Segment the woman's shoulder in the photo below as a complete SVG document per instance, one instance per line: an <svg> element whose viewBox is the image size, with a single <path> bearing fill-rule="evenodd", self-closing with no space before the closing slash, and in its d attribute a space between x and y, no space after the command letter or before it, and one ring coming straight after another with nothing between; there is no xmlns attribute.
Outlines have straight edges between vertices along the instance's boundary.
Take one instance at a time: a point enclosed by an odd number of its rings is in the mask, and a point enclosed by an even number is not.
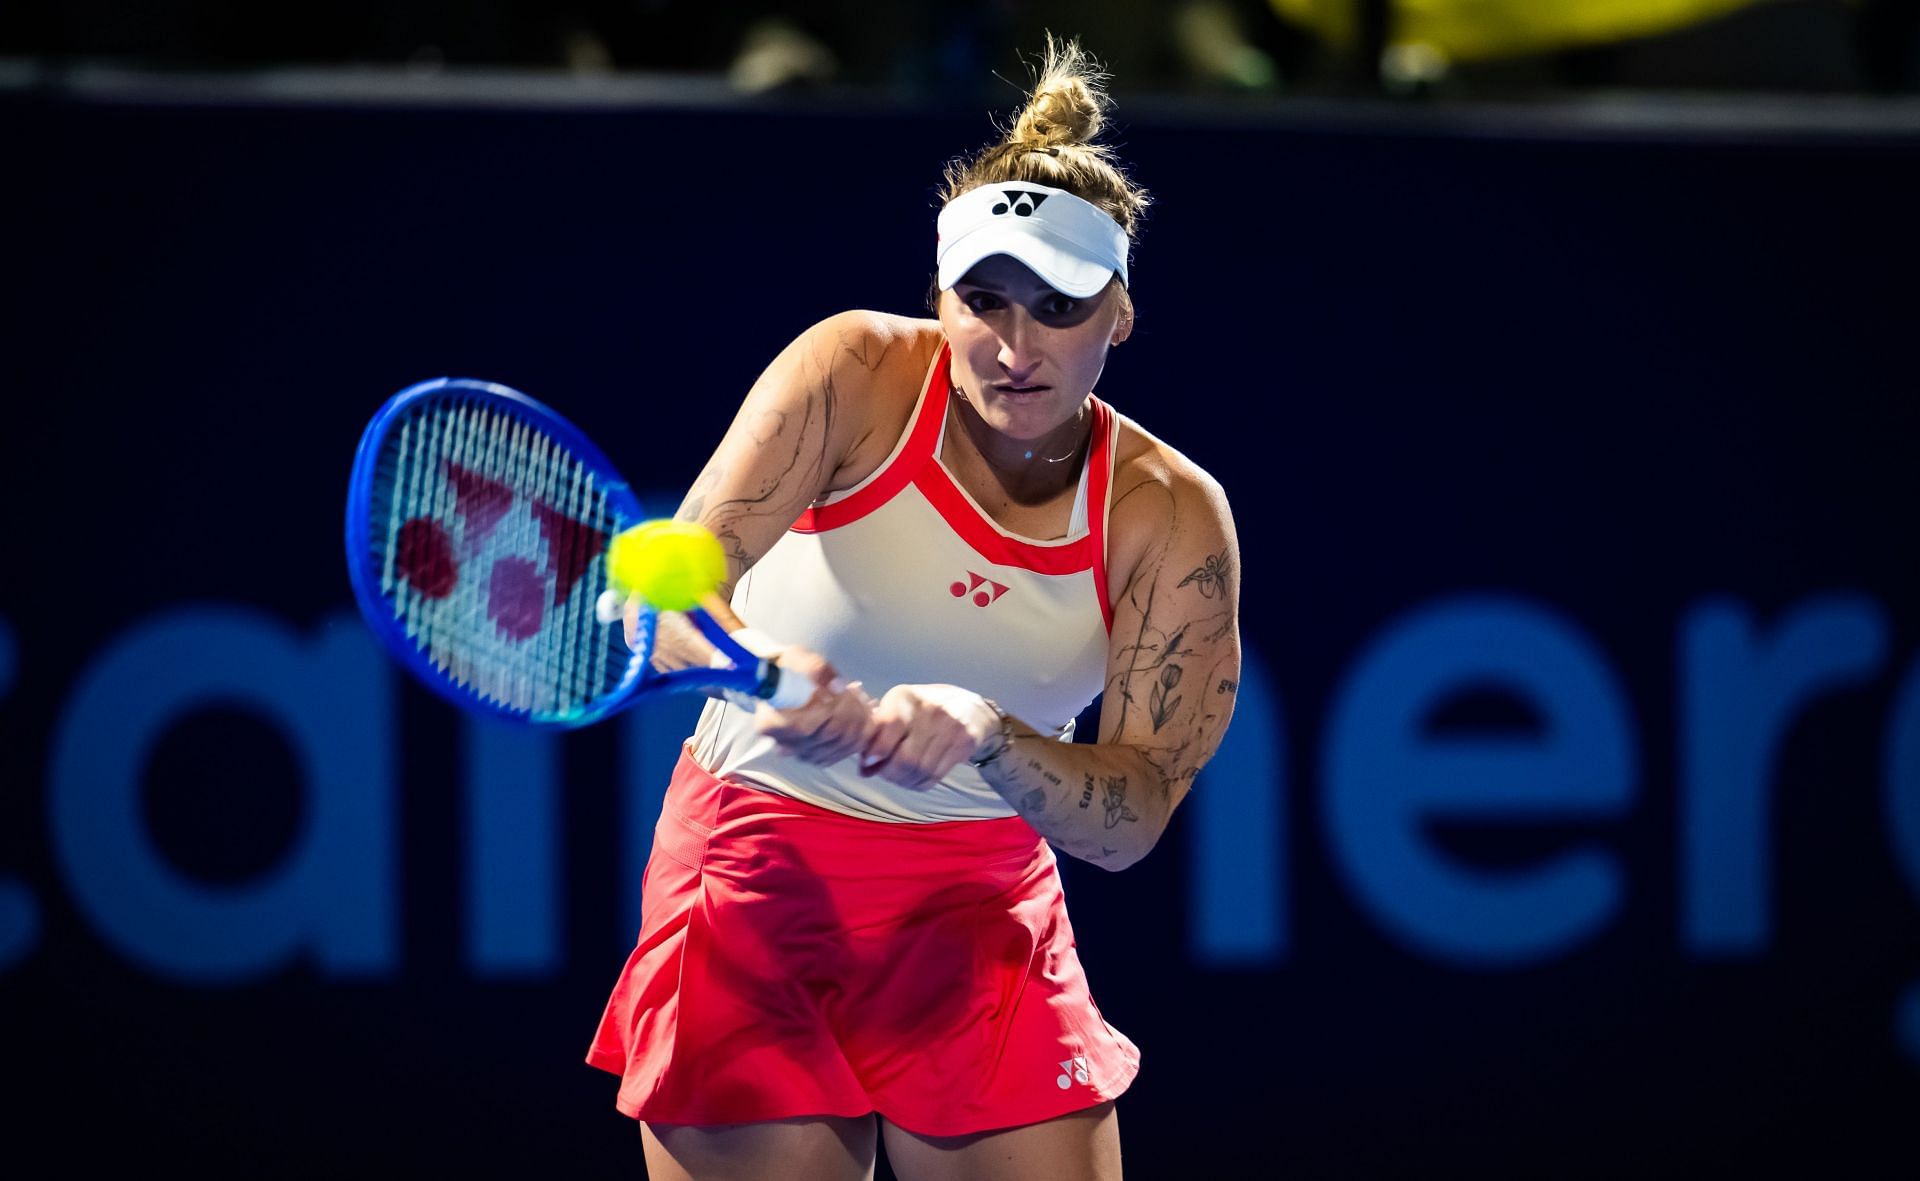
<svg viewBox="0 0 1920 1181"><path fill-rule="evenodd" d="M1110 574L1117 590L1131 581L1131 574L1150 554L1176 550L1232 548L1234 531L1226 493L1220 483L1195 461L1130 418L1115 412L1116 436L1107 543Z"/></svg>
<svg viewBox="0 0 1920 1181"><path fill-rule="evenodd" d="M1191 458L1132 419L1114 411L1116 435L1111 500L1116 532L1124 515L1134 525L1154 530L1165 524L1166 514L1185 503L1225 513L1227 504L1225 491L1216 479Z"/></svg>
<svg viewBox="0 0 1920 1181"><path fill-rule="evenodd" d="M835 491L859 484L883 462L907 427L927 374L944 341L937 321L868 310L851 310L830 316L810 328L801 336L833 405L833 412L849 433L846 450L828 483Z"/></svg>
<svg viewBox="0 0 1920 1181"><path fill-rule="evenodd" d="M801 338L817 358L828 365L836 383L861 383L865 374L883 388L894 389L903 373L914 380L910 396L917 396L919 380L930 366L943 340L938 321L856 308L829 316L808 328Z"/></svg>

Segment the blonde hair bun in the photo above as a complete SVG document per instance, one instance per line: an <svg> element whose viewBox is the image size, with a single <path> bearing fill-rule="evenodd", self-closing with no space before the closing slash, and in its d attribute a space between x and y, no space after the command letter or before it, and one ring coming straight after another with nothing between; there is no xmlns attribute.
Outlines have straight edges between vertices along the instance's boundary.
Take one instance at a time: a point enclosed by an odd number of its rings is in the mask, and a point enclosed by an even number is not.
<svg viewBox="0 0 1920 1181"><path fill-rule="evenodd" d="M1088 144L1098 135L1105 123L1105 109L1111 102L1103 87L1108 77L1076 41L1056 42L1049 33L1046 51L1034 86L1006 141L1010 144L1041 148Z"/></svg>
<svg viewBox="0 0 1920 1181"><path fill-rule="evenodd" d="M975 153L948 162L941 194L942 205L981 185L1013 181L1043 185L1071 192L1103 209L1133 237L1149 201L1148 194L1125 175L1112 148L1094 141L1104 127L1111 101L1104 88L1109 77L1075 39L1057 39L1049 33L1031 93L1005 137Z"/></svg>

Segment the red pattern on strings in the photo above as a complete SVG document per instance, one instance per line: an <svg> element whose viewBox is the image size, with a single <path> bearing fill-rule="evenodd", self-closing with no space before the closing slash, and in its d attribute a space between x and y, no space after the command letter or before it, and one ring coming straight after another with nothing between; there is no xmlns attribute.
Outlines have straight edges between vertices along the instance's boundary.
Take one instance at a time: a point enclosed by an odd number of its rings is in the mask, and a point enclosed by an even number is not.
<svg viewBox="0 0 1920 1181"><path fill-rule="evenodd" d="M515 498L512 489L506 484L447 460L445 464L447 477L456 492L456 510L465 521L464 543L466 551L472 553L484 542L511 506Z"/></svg>
<svg viewBox="0 0 1920 1181"><path fill-rule="evenodd" d="M416 517L405 522L400 529L395 560L396 570L423 597L436 600L446 597L452 590L457 580L458 566L454 559L452 542L444 528L437 522L425 517Z"/></svg>
<svg viewBox="0 0 1920 1181"><path fill-rule="evenodd" d="M491 571L487 607L488 616L505 636L516 641L525 641L540 630L544 616L545 578L534 563L523 558L510 556L497 559Z"/></svg>
<svg viewBox="0 0 1920 1181"><path fill-rule="evenodd" d="M531 509L548 549L548 565L556 577L552 601L556 608L565 602L594 559L604 551L609 539L607 534L591 525L576 519L554 507L536 500L531 502Z"/></svg>

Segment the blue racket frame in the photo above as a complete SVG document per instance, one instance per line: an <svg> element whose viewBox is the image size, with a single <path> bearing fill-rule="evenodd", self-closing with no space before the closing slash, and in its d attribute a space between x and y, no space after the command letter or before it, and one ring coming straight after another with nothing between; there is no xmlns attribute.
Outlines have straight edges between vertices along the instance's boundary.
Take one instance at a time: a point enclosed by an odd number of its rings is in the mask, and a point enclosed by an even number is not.
<svg viewBox="0 0 1920 1181"><path fill-rule="evenodd" d="M379 573L371 567L373 486L382 447L395 424L424 402L452 399L489 402L549 435L595 473L619 528L624 529L647 519L643 506L607 456L585 434L551 408L511 387L479 379L442 377L416 383L389 398L365 428L357 448L347 496L345 539L350 580L360 611L380 641L413 676L456 706L536 726L570 729L598 722L643 698L659 693L714 690L738 700L772 698L779 680L778 666L747 651L699 607L685 612L709 641L733 662L733 668L686 668L658 674L649 668L657 632L658 611L642 602L634 649L622 679L615 688L574 715L543 717L490 700L436 668L390 612L379 586Z"/></svg>

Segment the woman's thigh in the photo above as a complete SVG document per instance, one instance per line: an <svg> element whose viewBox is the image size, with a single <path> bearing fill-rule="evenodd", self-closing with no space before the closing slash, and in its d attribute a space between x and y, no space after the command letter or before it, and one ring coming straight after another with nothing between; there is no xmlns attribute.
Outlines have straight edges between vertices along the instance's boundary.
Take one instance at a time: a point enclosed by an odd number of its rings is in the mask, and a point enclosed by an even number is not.
<svg viewBox="0 0 1920 1181"><path fill-rule="evenodd" d="M870 1116L849 1119L825 1117L718 1126L641 1124L649 1181L758 1181L774 1177L796 1181L872 1181L876 1151L876 1120Z"/></svg>
<svg viewBox="0 0 1920 1181"><path fill-rule="evenodd" d="M1112 1101L1099 1106L1035 1124L960 1137L922 1137L890 1123L882 1123L888 1160L901 1181L1027 1181L1032 1178L1045 1178L1049 1181L1120 1181L1122 1174L1117 1112Z"/></svg>

